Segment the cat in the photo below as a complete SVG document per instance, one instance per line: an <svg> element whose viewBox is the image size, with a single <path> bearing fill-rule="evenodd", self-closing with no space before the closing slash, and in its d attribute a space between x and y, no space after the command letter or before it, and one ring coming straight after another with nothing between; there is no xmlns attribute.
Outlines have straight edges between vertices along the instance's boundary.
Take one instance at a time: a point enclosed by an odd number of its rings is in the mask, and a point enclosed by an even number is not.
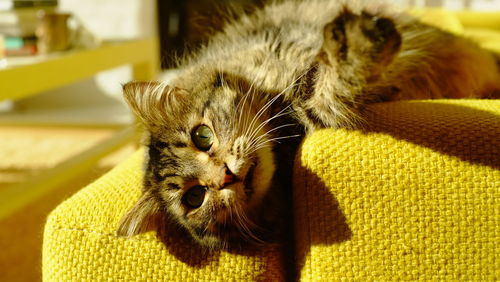
<svg viewBox="0 0 500 282"><path fill-rule="evenodd" d="M269 242L280 238L283 222L290 219L291 171L295 153L302 137L322 128L356 128L362 124L363 106L369 103L410 99L465 98L497 97L500 86L500 74L495 56L467 40L423 23L382 3L364 1L329 1L325 0L297 1L288 0L270 3L249 14L240 14L238 18L229 22L202 47L181 63L179 75L169 84L158 82L131 82L124 85L124 96L131 109L145 127L147 152L142 196L121 221L117 233L121 236L131 236L153 229L158 231L179 226L201 246L210 249L225 249L240 244Z"/></svg>

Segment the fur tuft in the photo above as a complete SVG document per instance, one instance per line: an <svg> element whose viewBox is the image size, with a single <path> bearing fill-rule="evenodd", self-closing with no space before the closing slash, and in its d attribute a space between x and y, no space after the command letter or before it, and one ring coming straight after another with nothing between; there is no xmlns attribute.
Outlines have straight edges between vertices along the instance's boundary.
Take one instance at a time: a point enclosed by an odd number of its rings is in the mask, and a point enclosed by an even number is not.
<svg viewBox="0 0 500 282"><path fill-rule="evenodd" d="M138 117L147 125L160 125L166 123L173 117L168 114L183 106L185 98L188 94L186 90L175 87L159 82L129 82L123 86L124 96L127 103L137 117Z"/></svg>
<svg viewBox="0 0 500 282"><path fill-rule="evenodd" d="M156 201L148 192L142 196L134 206L134 207L127 212L122 218L119 224L117 231L117 235L124 237L129 237L153 230L156 230L159 225L158 219L160 212L160 210Z"/></svg>

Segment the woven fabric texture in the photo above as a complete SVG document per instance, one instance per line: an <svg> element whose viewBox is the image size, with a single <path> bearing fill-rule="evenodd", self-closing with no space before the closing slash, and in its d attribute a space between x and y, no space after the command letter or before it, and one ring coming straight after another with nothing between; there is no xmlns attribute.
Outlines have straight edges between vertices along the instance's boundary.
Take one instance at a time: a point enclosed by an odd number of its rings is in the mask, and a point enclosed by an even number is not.
<svg viewBox="0 0 500 282"><path fill-rule="evenodd" d="M49 216L45 228L43 250L43 281L239 281L279 281L283 279L283 270L281 253L277 246L268 246L242 254L234 253L205 253L180 238L167 238L165 244L157 239L153 231L127 239L115 236L116 227L120 219L139 197L142 181L142 154L140 150L129 159L89 186L83 189L56 208Z"/></svg>
<svg viewBox="0 0 500 282"><path fill-rule="evenodd" d="M416 101L374 105L368 110L368 131L324 130L316 133L305 140L295 163L295 191L296 261L299 278L305 281L338 280L500 280L500 101ZM279 281L284 279L283 256L277 246L269 246L243 254L230 253L204 254L185 241L170 238L163 245L152 232L127 239L115 237L117 222L139 197L142 178L141 169L142 156L139 151L130 159L62 204L49 215L45 229L43 249L43 277L45 281L161 280L186 281ZM475 29L465 28L448 13L437 12L427 17L429 22L472 38L483 46L499 52L500 33L497 18L490 15L491 24L475 14L461 16Z"/></svg>
<svg viewBox="0 0 500 282"><path fill-rule="evenodd" d="M398 102L375 105L368 109L367 131L329 130L319 131L305 140L295 163L295 191L294 195L296 235L297 269L302 281L348 280L363 281L410 280L445 281L498 281L500 277L500 100L465 101L422 101Z"/></svg>

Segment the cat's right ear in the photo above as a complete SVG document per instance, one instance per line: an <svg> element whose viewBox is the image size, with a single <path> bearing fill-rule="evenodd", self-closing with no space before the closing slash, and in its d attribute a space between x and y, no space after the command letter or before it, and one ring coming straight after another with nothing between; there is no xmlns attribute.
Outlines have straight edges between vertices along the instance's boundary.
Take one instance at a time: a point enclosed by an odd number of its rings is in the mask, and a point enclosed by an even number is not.
<svg viewBox="0 0 500 282"><path fill-rule="evenodd" d="M137 81L126 83L123 87L124 96L125 100L135 115L146 125L159 125L163 124L171 119L170 114L184 107L188 104L187 98L188 94L187 90L169 85L165 83L153 81L149 82Z"/></svg>
<svg viewBox="0 0 500 282"><path fill-rule="evenodd" d="M134 206L124 215L119 224L117 231L117 236L129 237L152 230L156 230L161 223L161 214L159 206L157 202L151 194L146 192L141 197Z"/></svg>

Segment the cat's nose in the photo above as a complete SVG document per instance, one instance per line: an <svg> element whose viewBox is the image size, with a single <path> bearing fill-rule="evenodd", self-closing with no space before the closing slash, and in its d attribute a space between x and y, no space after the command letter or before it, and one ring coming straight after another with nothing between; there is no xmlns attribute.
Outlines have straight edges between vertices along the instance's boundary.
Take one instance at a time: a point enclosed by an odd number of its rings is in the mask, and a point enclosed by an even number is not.
<svg viewBox="0 0 500 282"><path fill-rule="evenodd" d="M236 176L226 165L224 169L224 174L222 178L221 185L222 189L223 188L234 183L238 180Z"/></svg>

